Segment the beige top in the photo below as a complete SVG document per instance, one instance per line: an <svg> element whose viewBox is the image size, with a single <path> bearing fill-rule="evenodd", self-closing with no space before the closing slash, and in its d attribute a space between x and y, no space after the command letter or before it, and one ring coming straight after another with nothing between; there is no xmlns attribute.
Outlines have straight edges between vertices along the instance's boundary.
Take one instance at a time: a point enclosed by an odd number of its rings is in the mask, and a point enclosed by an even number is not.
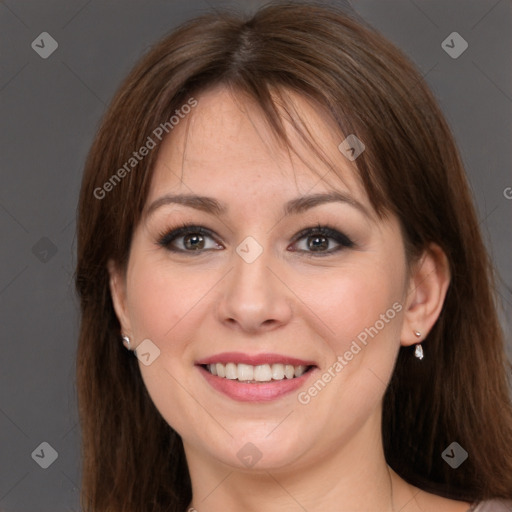
<svg viewBox="0 0 512 512"><path fill-rule="evenodd" d="M502 500L496 499L492 499L473 504L467 512L512 512L512 501Z"/></svg>

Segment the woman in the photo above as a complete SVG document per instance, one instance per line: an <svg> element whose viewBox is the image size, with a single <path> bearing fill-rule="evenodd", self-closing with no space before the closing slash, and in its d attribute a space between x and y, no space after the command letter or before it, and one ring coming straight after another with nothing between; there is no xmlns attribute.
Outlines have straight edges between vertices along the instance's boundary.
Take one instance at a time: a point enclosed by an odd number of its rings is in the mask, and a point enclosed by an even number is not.
<svg viewBox="0 0 512 512"><path fill-rule="evenodd" d="M190 21L153 47L125 80L105 116L86 163L79 206L77 283L82 315L77 366L80 413L83 431L83 508L88 511L269 511L278 510L498 512L512 509L512 413L506 378L508 365L496 312L491 269L456 146L434 98L411 63L377 32L343 12L323 6L291 3L268 5L246 21L231 14L212 14Z"/></svg>

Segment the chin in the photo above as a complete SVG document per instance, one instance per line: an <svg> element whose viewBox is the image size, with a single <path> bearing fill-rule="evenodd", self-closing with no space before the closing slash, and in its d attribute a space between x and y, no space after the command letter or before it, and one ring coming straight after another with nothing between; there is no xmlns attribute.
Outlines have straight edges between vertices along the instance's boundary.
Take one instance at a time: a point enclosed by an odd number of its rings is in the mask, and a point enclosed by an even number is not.
<svg viewBox="0 0 512 512"><path fill-rule="evenodd" d="M213 452L211 444L208 448L212 457L223 463L241 470L258 471L282 469L292 466L304 453L307 449L302 438L288 430L284 430L278 434L276 432L269 434L273 430L269 428L263 433L254 433L248 434L246 430L238 436L236 432L230 431L234 437L226 444L218 444Z"/></svg>

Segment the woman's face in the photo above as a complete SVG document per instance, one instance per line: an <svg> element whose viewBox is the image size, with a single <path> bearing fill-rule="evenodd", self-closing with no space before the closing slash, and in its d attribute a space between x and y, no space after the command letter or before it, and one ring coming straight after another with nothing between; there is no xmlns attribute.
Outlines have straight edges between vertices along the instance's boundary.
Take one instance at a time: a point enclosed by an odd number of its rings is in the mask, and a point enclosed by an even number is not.
<svg viewBox="0 0 512 512"><path fill-rule="evenodd" d="M134 347L145 341L138 353L141 374L151 398L165 420L182 436L188 457L222 462L241 468L288 468L314 464L334 451L344 450L357 456L380 447L381 403L399 348L408 287L404 247L398 222L394 217L378 220L349 160L337 149L341 141L334 126L301 97L294 95L292 100L323 150L337 166L341 180L328 167L303 147L292 129L288 132L294 146L301 149L311 167L276 144L260 114L249 102L235 101L226 90L219 88L197 97L198 105L162 142L143 218L134 233L125 281L114 272L113 292L123 332L131 337ZM173 233L184 224L195 225L187 232ZM318 226L332 230L318 232Z"/></svg>

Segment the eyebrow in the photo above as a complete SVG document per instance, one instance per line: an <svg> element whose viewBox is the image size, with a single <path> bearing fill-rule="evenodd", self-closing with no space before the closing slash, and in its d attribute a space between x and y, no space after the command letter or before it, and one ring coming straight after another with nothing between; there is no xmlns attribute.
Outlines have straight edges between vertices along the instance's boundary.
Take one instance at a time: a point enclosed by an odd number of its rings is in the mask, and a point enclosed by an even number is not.
<svg viewBox="0 0 512 512"><path fill-rule="evenodd" d="M291 200L284 204L283 213L286 216L301 213L318 205L335 202L341 202L357 209L370 218L368 210L364 205L350 196L341 192L333 191L326 193L320 193L299 197ZM167 194L153 201L148 207L145 215L149 216L156 210L164 205L175 204L179 204L215 215L221 216L227 212L227 206L214 198L192 194L183 194L175 195Z"/></svg>

